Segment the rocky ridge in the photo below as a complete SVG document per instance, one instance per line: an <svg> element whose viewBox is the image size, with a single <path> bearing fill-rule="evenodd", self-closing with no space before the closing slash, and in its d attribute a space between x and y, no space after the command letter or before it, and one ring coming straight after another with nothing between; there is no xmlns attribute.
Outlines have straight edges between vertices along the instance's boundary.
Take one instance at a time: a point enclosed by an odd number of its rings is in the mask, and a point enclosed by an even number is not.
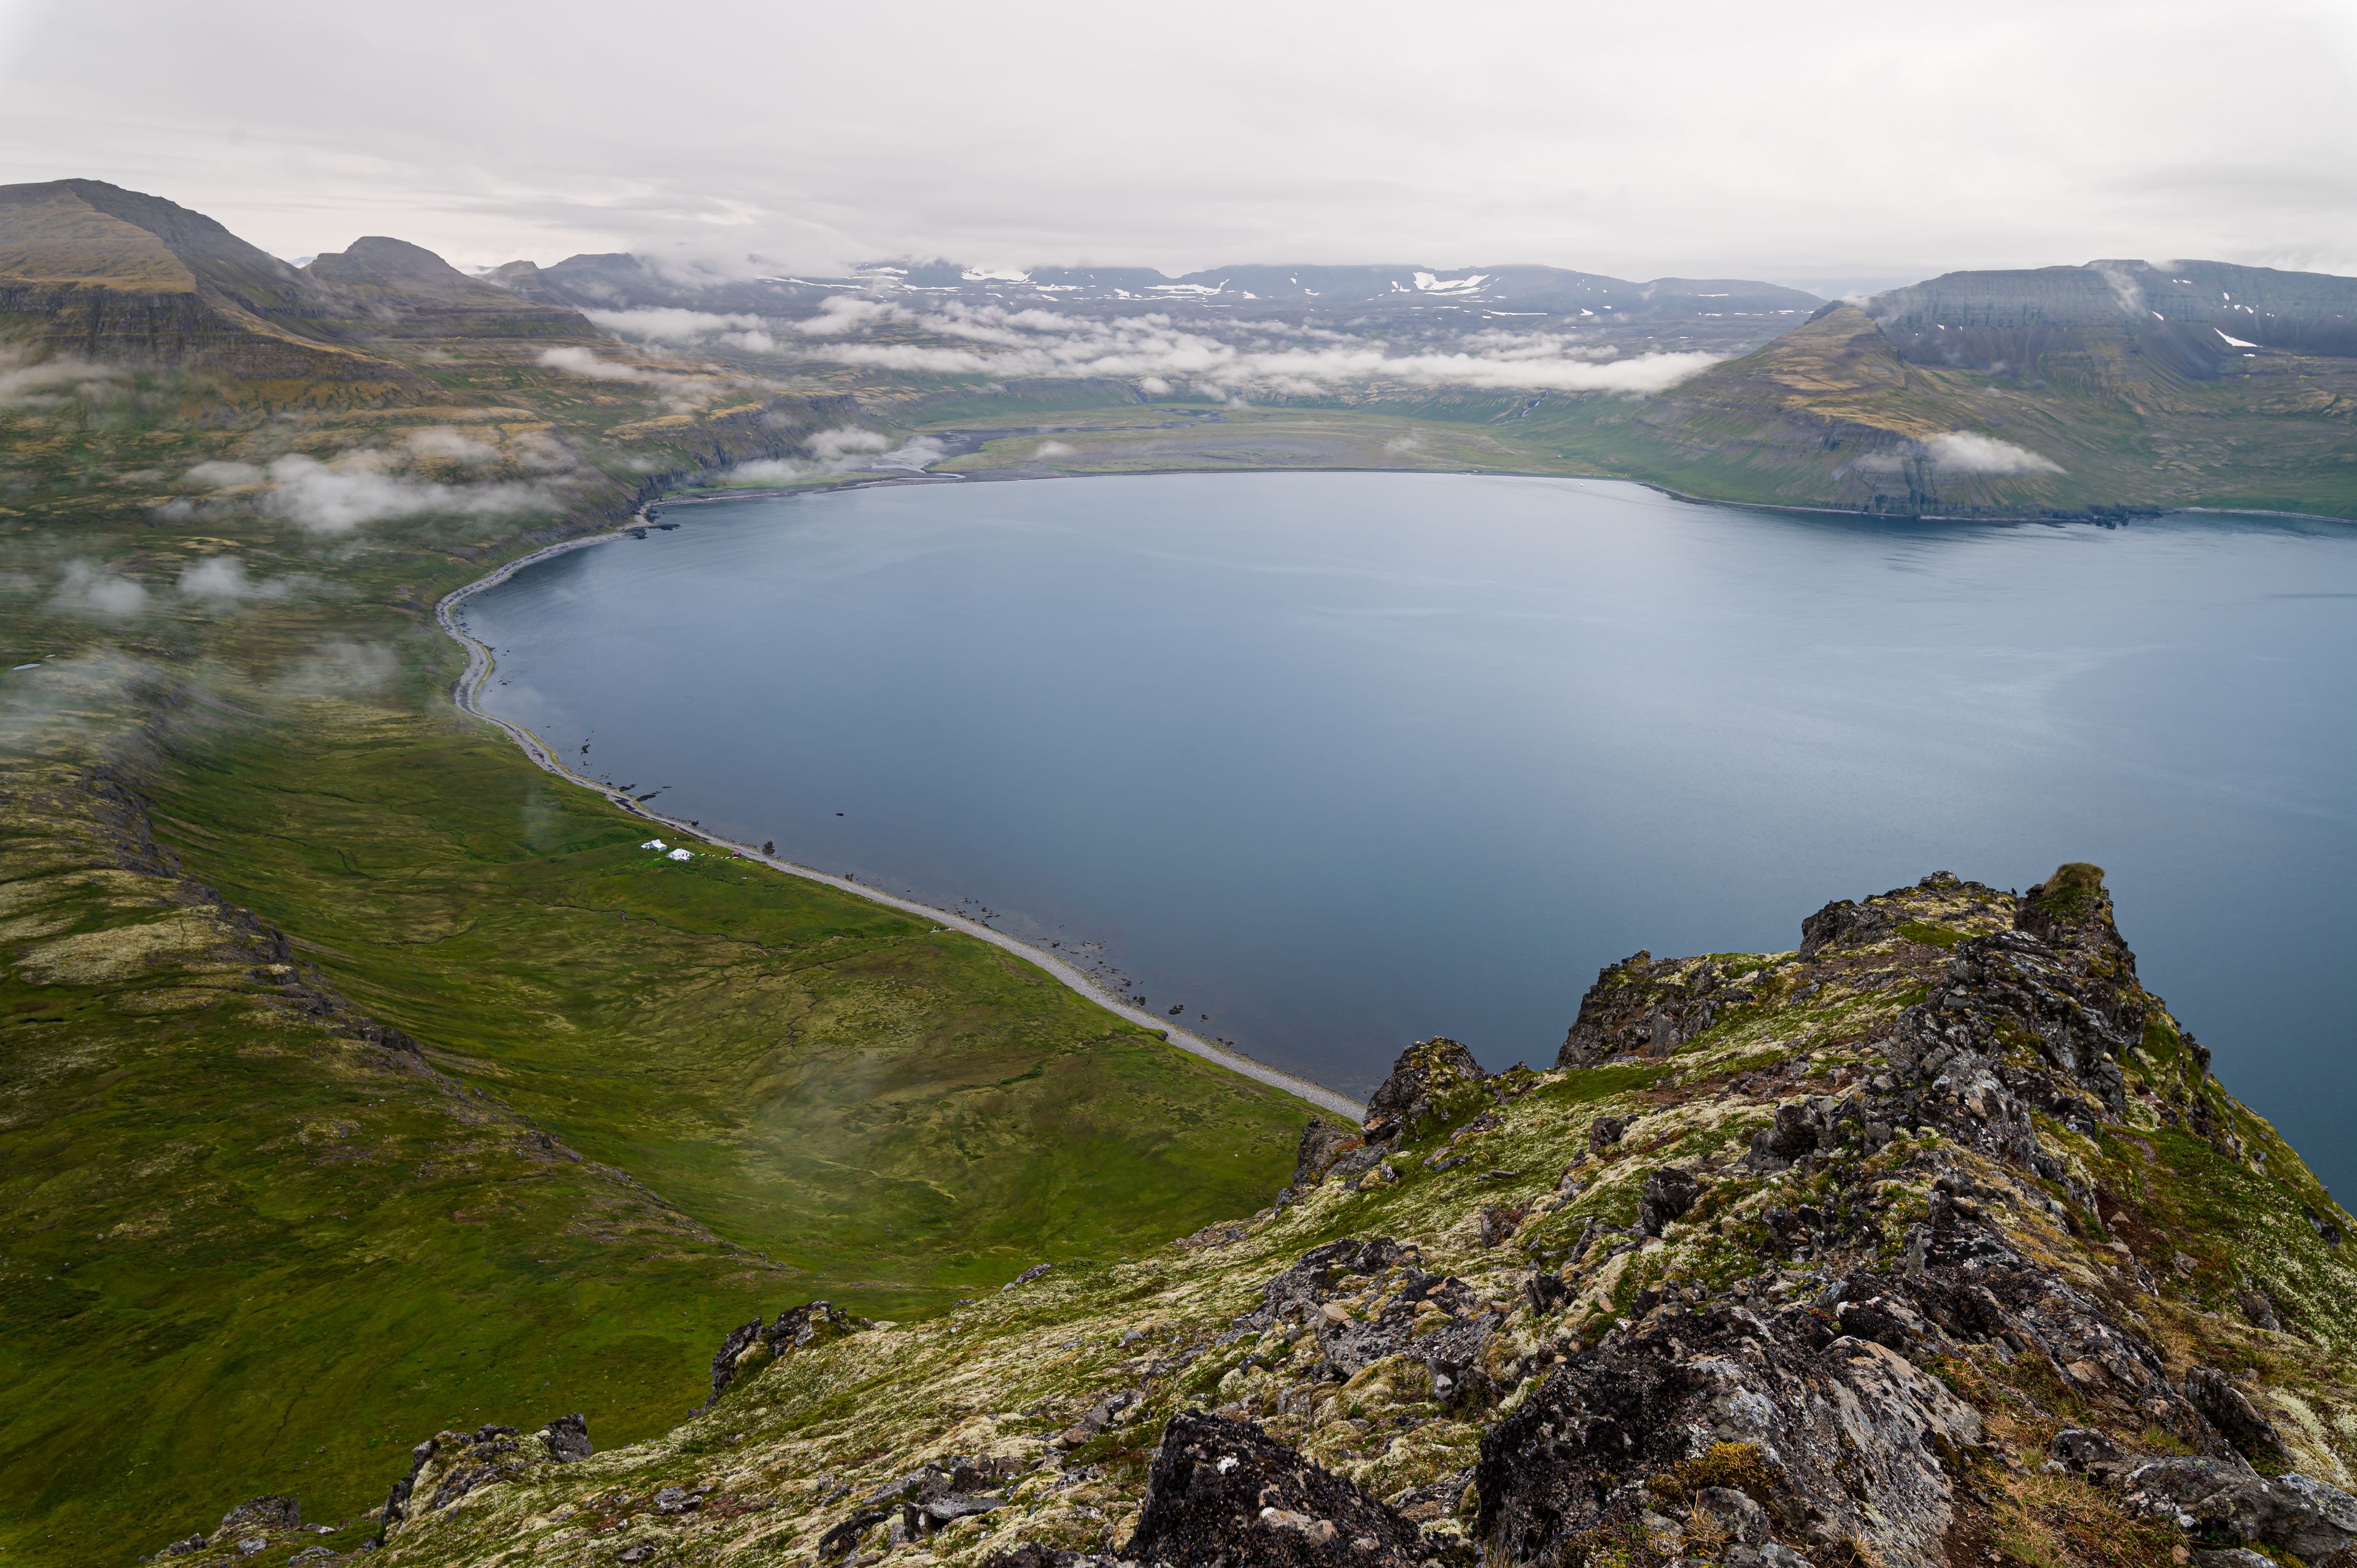
<svg viewBox="0 0 2357 1568"><path fill-rule="evenodd" d="M2224 1093L2204 1051L2141 983L2096 868L2072 865L2021 897L1948 875L1810 916L1798 951L1626 961L1599 975L1553 1070L1486 1074L1455 1041L1412 1046L1356 1130L1311 1123L1294 1183L1269 1208L1126 1262L1034 1272L933 1323L866 1323L817 1302L737 1331L715 1359L713 1401L666 1437L605 1454L498 1426L429 1439L385 1512L380 1562L393 1563L1286 1564L1456 1563L1827 1568L2201 1563L2203 1568L2344 1564L2357 1533L2356 1314L2340 1209L2267 1125ZM188 1561L276 1561L302 1541L265 1520L176 1548Z"/></svg>

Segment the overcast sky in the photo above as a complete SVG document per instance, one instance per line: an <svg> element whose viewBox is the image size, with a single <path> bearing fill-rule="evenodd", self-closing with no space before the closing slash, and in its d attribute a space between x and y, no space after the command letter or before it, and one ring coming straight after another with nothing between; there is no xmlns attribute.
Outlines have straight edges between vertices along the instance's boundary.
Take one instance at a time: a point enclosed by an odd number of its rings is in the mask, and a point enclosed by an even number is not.
<svg viewBox="0 0 2357 1568"><path fill-rule="evenodd" d="M1548 263L1634 277L1749 275L1833 292L1965 267L2194 256L2357 274L2357 0L1926 5L1468 3L815 5L773 0L337 3L316 0L0 0L0 182L91 176L179 200L290 258L386 232L434 247L464 266L615 248L803 271L910 253L998 266L1084 263L1193 268L1233 262Z"/></svg>

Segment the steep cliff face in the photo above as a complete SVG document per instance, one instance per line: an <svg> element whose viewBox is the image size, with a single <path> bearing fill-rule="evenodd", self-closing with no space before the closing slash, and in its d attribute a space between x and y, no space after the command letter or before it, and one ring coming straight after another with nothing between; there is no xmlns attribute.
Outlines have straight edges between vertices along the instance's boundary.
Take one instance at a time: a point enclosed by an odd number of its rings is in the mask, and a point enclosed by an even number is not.
<svg viewBox="0 0 2357 1568"><path fill-rule="evenodd" d="M1452 1041L1410 1048L1361 1135L1313 1125L1296 1182L1271 1208L1125 1263L1036 1271L931 1324L866 1323L816 1306L732 1337L709 1405L662 1440L582 1458L490 1428L420 1445L442 1483L427 1497L407 1477L384 1521L383 1563L803 1563L1322 1564L1420 1562L1805 1568L2326 1563L2357 1539L2357 1394L2347 1371L2357 1328L2341 1212L2287 1147L2209 1075L2209 1056L2140 983L2095 868L2072 865L2022 897L1947 875L1810 917L1799 951L1618 964L1598 979L1555 1070L1483 1074ZM241 1548L223 1531L189 1558L225 1561ZM243 1525L257 1554L289 1538Z"/></svg>

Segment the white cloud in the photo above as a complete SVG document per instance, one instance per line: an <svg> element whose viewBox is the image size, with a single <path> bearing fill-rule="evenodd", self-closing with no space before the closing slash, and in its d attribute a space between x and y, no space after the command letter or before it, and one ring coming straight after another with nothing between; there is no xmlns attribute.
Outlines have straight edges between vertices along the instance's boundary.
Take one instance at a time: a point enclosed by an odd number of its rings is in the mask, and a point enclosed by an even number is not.
<svg viewBox="0 0 2357 1568"><path fill-rule="evenodd" d="M537 358L540 365L592 380L624 381L657 381L673 379L662 372L627 363L603 359L593 350L580 345L545 349Z"/></svg>
<svg viewBox="0 0 2357 1568"><path fill-rule="evenodd" d="M250 576L242 561L233 556L210 556L195 561L183 568L177 580L177 590L184 596L224 606L248 600L285 598L298 585L298 579L287 577L257 580Z"/></svg>
<svg viewBox="0 0 2357 1568"><path fill-rule="evenodd" d="M124 619L138 615L146 606L148 593L141 585L92 562L77 559L64 564L52 604L60 610L108 619Z"/></svg>
<svg viewBox="0 0 2357 1568"><path fill-rule="evenodd" d="M1071 446L1060 440L1049 439L1043 442L1035 449L1033 456L1039 458L1052 458L1074 456L1077 450Z"/></svg>
<svg viewBox="0 0 2357 1568"><path fill-rule="evenodd" d="M1108 378L1137 381L1150 395L1165 395L1175 381L1191 381L1200 392L1221 398L1260 392L1312 396L1343 386L1380 381L1414 386L1645 394L1665 390L1716 362L1717 356L1696 352L1648 353L1617 360L1565 334L1519 334L1489 328L1466 337L1454 348L1395 352L1383 343L1322 335L1322 347L1267 347L1256 323L1248 345L1179 326L1160 313L1103 320L1028 310L959 306L934 312L899 312L892 321L956 343L866 340L856 325L804 350L809 358L906 373L1049 379Z"/></svg>
<svg viewBox="0 0 2357 1568"><path fill-rule="evenodd" d="M823 302L818 315L791 323L793 330L805 336L823 337L845 333L882 323L909 319L909 313L899 306L857 296L834 295Z"/></svg>
<svg viewBox="0 0 2357 1568"><path fill-rule="evenodd" d="M324 461L303 454L280 456L264 467L234 462L211 462L189 470L188 480L218 489L252 490L254 508L317 533L341 533L366 523L428 514L450 514L481 518L517 516L558 510L563 502L540 484L511 481L452 485L393 471L393 459L382 452L358 449Z"/></svg>
<svg viewBox="0 0 2357 1568"><path fill-rule="evenodd" d="M208 489L219 489L263 484L265 477L263 469L257 466L235 460L211 460L194 466L184 476L185 481Z"/></svg>
<svg viewBox="0 0 2357 1568"><path fill-rule="evenodd" d="M472 466L480 466L497 461L500 456L498 446L447 425L412 430L405 437L405 445L418 456Z"/></svg>
<svg viewBox="0 0 2357 1568"><path fill-rule="evenodd" d="M2064 472L2058 464L2029 449L1984 434L1960 431L1935 435L1921 444L1936 467L1954 471L1999 476Z"/></svg>
<svg viewBox="0 0 2357 1568"><path fill-rule="evenodd" d="M73 394L102 396L120 389L128 380L125 371L72 359L54 359L33 364L23 364L0 350L0 407L48 407Z"/></svg>
<svg viewBox="0 0 2357 1568"><path fill-rule="evenodd" d="M610 311L589 310L585 313L595 325L617 335L671 344L691 344L703 342L727 334L741 334L762 328L762 318L753 315L712 313L676 307L650 307Z"/></svg>
<svg viewBox="0 0 2357 1568"><path fill-rule="evenodd" d="M332 639L283 671L273 685L282 694L296 696L340 696L364 694L380 689L393 681L399 669L399 660L392 650L377 643Z"/></svg>
<svg viewBox="0 0 2357 1568"><path fill-rule="evenodd" d="M880 433L857 427L841 427L818 433L805 443L811 455L808 458L760 459L737 465L728 473L738 481L781 483L853 473L900 470L921 471L945 456L944 445L934 437L914 436L895 446L891 438Z"/></svg>
<svg viewBox="0 0 2357 1568"><path fill-rule="evenodd" d="M892 445L890 438L881 433L856 427L840 427L822 432L807 443L813 455L823 460L832 460L851 453L874 453L888 450Z"/></svg>

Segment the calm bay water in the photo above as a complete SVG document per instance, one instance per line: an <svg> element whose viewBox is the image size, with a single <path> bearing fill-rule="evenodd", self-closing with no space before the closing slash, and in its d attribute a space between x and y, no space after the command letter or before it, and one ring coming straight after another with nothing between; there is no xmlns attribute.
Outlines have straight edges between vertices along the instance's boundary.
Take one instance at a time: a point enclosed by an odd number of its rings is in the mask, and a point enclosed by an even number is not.
<svg viewBox="0 0 2357 1568"><path fill-rule="evenodd" d="M467 619L501 655L486 704L568 749L590 740L589 771L649 790L669 814L944 907L976 899L1002 930L1099 958L1148 1000L1269 1061L1363 1096L1410 1039L1452 1034L1492 1065L1548 1064L1597 969L1629 953L1792 947L1806 912L1946 870L2023 887L2070 858L2104 864L2145 979L2214 1052L2220 1075L2289 1134L2329 1182L2357 1174L2357 1025L2341 994L2357 918L2357 527L2269 518L2180 516L2123 527L1946 525L1809 519L1689 505L1607 482L1399 475L1223 475L907 487L680 510L681 530L562 555L469 602Z"/></svg>

